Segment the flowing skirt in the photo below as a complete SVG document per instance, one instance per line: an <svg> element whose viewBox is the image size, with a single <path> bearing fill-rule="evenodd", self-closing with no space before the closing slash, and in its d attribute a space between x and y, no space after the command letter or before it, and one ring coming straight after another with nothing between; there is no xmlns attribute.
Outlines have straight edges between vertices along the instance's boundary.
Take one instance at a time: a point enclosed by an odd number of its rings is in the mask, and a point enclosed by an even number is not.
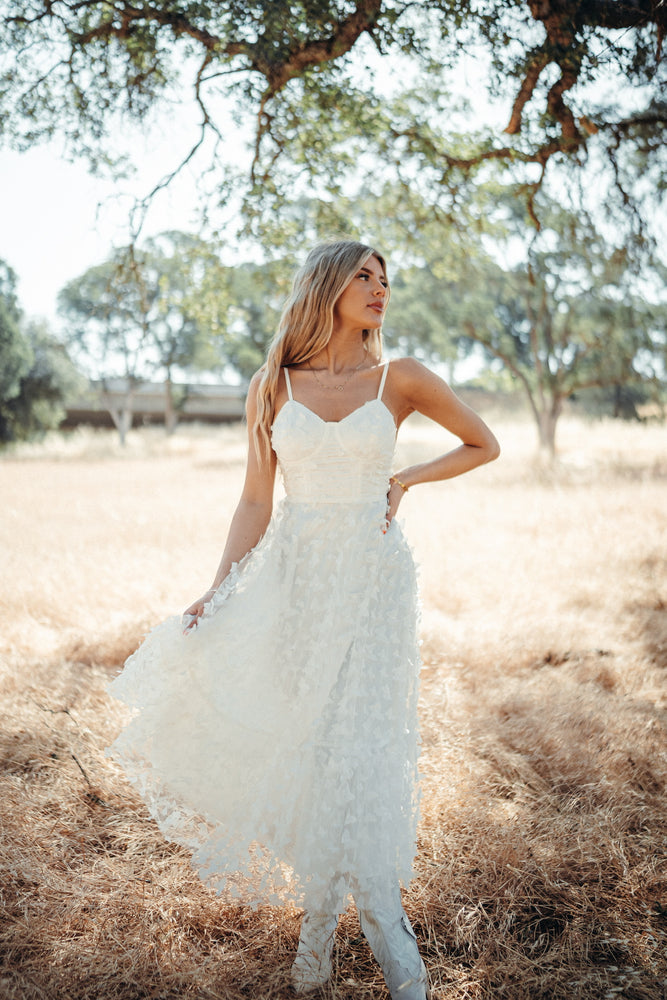
<svg viewBox="0 0 667 1000"><path fill-rule="evenodd" d="M417 815L417 685L419 662L417 639L417 591L413 559L396 521L383 533L384 503L296 503L286 499L279 505L263 539L229 574L195 629L184 636L180 617L171 617L152 631L110 686L110 694L134 708L134 715L107 753L123 766L167 838L189 847L202 878L221 892L252 904L290 900L309 908L345 909L348 895L411 877Z"/></svg>

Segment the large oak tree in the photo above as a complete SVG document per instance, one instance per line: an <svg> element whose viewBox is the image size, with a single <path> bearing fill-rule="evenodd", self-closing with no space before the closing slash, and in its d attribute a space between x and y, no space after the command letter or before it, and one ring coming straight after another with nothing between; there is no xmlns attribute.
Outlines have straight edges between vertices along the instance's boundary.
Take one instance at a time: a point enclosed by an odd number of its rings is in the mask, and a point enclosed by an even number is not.
<svg viewBox="0 0 667 1000"><path fill-rule="evenodd" d="M106 141L112 123L119 115L141 120L154 111L164 110L187 89L197 102L202 144L209 133L229 146L230 134L219 126L220 97L235 97L241 110L255 118L254 180L264 184L290 140L280 111L305 99L325 135L333 109L342 110L362 129L356 85L360 66L372 58L396 76L408 64L428 74L445 91L462 50L475 52L490 90L506 102L505 118L494 132L465 151L438 149L443 166L466 169L485 160L527 161L542 169L554 155L579 155L593 139L604 147L622 176L624 146L644 160L659 156L667 114L663 44L667 15L665 0L493 0L469 4L456 0L273 0L221 0L215 3L177 0L132 3L121 0L0 0L0 127L3 138L21 149L54 134L66 136L71 152L88 154L95 163L113 154ZM416 120L398 129L418 144L429 144L428 120Z"/></svg>

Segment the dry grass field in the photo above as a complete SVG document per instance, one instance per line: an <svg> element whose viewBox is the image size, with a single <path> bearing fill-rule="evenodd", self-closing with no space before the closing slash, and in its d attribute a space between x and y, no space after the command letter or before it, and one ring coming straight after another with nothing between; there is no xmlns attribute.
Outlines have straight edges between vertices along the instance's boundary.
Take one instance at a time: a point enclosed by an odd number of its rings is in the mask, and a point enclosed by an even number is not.
<svg viewBox="0 0 667 1000"><path fill-rule="evenodd" d="M423 804L416 878L404 896L432 978L434 1000L613 1000L663 1000L667 995L667 446L665 428L562 420L560 466L552 472L533 462L533 427L506 417L493 422L505 451L500 461L459 480L410 491L401 511L420 566L423 598ZM157 431L135 432L122 456L110 434L84 432L19 451L0 460L0 586L2 717L0 732L0 996L2 1000L289 999L289 967L298 936L299 914L289 909L244 909L221 902L195 878L184 851L164 842L123 776L103 755L121 722L121 708L107 698L104 686L153 623L185 606L210 584L240 486L245 446L240 428L183 431L168 441ZM334 1000L382 1000L388 995L351 909L340 924L334 979L321 996ZM401 462L440 450L439 435L415 421L400 432Z"/></svg>

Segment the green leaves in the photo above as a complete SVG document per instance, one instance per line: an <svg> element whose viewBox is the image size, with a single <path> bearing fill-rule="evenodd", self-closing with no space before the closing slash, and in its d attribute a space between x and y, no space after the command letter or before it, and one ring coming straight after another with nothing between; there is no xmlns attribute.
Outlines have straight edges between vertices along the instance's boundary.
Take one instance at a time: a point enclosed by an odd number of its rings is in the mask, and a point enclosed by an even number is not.
<svg viewBox="0 0 667 1000"><path fill-rule="evenodd" d="M166 111L174 94L190 92L205 129L215 129L214 107L220 95L240 100L241 114L257 122L255 179L278 172L282 157L300 157L298 130L289 122L296 102L312 136L319 130L322 145L330 134L331 113L370 148L378 149L376 129L357 101L349 101L369 63L379 68L369 99L379 107L400 73L408 86L417 74L430 78L441 93L448 90L462 50L473 52L480 66L480 81L514 107L504 123L515 139L508 141L495 128L493 149L470 148L460 169L467 172L491 154L509 162L523 158L542 165L557 153L576 154L598 133L631 141L627 98L631 90L642 101L629 112L632 120L660 100L667 77L659 46L667 21L664 5L592 3L588 0L531 4L525 0L470 4L454 0L306 0L273 3L227 0L214 4L186 0L147 4L68 3L63 0L0 0L4 32L0 39L0 108L5 140L19 147L54 134L65 135L74 151L98 160L112 157L107 135L119 116L141 121L152 109ZM413 131L411 153L431 147L428 112ZM396 104L395 149L408 138ZM606 116L591 84L608 84ZM304 90L289 90L296 81L304 81ZM667 119L661 110L659 118L663 130Z"/></svg>
<svg viewBox="0 0 667 1000"><path fill-rule="evenodd" d="M216 261L209 247L201 239L172 231L147 241L142 248L128 247L118 251L105 263L91 268L64 288L59 298L61 312L69 323L69 341L80 355L92 377L115 375L137 380L168 371L173 367L185 369L210 361L207 336L196 317L198 296L207 267L214 266Z"/></svg>
<svg viewBox="0 0 667 1000"><path fill-rule="evenodd" d="M0 444L27 439L57 425L64 414L64 400L80 387L81 381L63 347L49 333L44 324L32 322L24 323L17 301L14 272L4 261L0 261Z"/></svg>

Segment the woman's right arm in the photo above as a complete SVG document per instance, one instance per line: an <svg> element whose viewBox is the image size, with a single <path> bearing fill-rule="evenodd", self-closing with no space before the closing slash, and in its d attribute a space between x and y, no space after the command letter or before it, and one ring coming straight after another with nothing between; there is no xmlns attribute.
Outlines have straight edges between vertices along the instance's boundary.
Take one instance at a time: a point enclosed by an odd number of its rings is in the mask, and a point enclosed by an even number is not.
<svg viewBox="0 0 667 1000"><path fill-rule="evenodd" d="M269 460L260 461L257 455L252 434L256 413L257 392L261 375L258 371L251 381L246 402L246 409L249 443L245 481L241 497L232 520L225 548L211 588L186 610L185 615L191 617L184 630L189 631L202 615L204 608L229 573L233 563L237 563L257 544L265 532L271 518L276 467L276 457L272 450Z"/></svg>

